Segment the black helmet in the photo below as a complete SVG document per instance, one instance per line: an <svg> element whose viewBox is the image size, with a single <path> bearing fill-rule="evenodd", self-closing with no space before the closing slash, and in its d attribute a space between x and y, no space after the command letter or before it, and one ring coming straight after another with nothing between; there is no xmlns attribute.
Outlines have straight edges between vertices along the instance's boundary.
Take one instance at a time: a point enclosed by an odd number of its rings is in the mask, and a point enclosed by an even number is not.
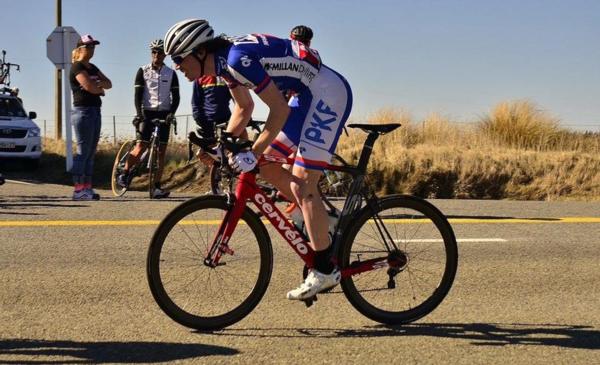
<svg viewBox="0 0 600 365"><path fill-rule="evenodd" d="M302 25L298 25L291 30L290 37L291 39L300 41L301 42L307 44L305 45L310 45L310 43L313 37L313 32L311 28L307 26Z"/></svg>

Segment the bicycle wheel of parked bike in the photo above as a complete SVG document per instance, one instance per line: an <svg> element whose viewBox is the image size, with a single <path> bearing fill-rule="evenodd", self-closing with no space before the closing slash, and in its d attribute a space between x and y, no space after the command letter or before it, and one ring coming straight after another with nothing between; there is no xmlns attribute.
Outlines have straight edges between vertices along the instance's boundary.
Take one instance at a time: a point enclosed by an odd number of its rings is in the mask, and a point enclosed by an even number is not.
<svg viewBox="0 0 600 365"><path fill-rule="evenodd" d="M345 199L349 193L349 187L352 181L352 178L349 174L337 171L329 170L325 170L323 175L319 181L319 187L324 196L339 198L341 197ZM331 164L333 165L342 166L347 165L339 155L333 154Z"/></svg>
<svg viewBox="0 0 600 365"><path fill-rule="evenodd" d="M360 263L370 259L387 258L387 267L364 272L342 279L341 285L345 294L352 305L361 313L371 319L386 324L403 324L413 322L433 311L443 300L451 288L457 269L458 254L455 236L452 229L444 215L430 203L415 197L398 195L381 198L374 208L367 206L357 213L353 218L340 250L339 259L345 269L355 267Z"/></svg>
<svg viewBox="0 0 600 365"><path fill-rule="evenodd" d="M209 173L211 189L212 194L217 195L223 194L224 190L228 190L228 179L233 178L232 176L223 176L220 163L215 161L210 168L210 173Z"/></svg>
<svg viewBox="0 0 600 365"><path fill-rule="evenodd" d="M154 187L157 181L157 176L159 153L159 145L157 139L153 138L150 145L149 150L148 164L149 168L148 175L148 189L149 197L153 198Z"/></svg>
<svg viewBox="0 0 600 365"><path fill-rule="evenodd" d="M115 158L112 171L111 181L111 185L112 191L115 196L122 196L128 189L128 187L123 187L118 184L117 179L119 175L123 172L127 159L132 150L135 145L135 141L126 141L120 148Z"/></svg>
<svg viewBox="0 0 600 365"><path fill-rule="evenodd" d="M257 215L247 207L227 245L234 254L223 253L218 266L210 267L204 264L205 257L228 210L225 196L203 196L183 203L170 212L160 224L155 233L150 244L147 260L147 276L152 294L160 307L171 319L187 327L202 330L211 330L223 328L239 321L251 312L263 297L269 283L272 271L273 257L271 242L265 227Z"/></svg>

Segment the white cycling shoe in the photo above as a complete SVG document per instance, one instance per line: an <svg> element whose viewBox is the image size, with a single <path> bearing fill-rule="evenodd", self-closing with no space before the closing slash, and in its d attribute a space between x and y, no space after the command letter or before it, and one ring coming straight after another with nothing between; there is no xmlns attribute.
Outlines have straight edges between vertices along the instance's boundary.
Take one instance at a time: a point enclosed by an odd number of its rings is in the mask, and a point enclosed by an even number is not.
<svg viewBox="0 0 600 365"><path fill-rule="evenodd" d="M294 300L305 300L314 296L318 293L333 287L339 284L341 279L341 271L336 267L331 274L324 274L314 269L310 270L304 282L297 288L292 290L287 293L287 299Z"/></svg>

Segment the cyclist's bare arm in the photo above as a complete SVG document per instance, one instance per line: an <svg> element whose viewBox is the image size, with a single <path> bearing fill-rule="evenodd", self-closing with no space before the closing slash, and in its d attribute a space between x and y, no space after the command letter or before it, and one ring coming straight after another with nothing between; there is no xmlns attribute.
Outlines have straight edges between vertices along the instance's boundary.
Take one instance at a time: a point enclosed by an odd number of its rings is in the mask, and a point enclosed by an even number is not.
<svg viewBox="0 0 600 365"><path fill-rule="evenodd" d="M243 131L245 131L246 126L252 115L254 107L254 103L248 89L242 86L237 86L230 90L232 97L235 102L230 119L228 123L227 131L239 137Z"/></svg>
<svg viewBox="0 0 600 365"><path fill-rule="evenodd" d="M258 155L262 154L279 133L287 120L290 110L290 109L282 93L272 81L270 81L266 88L258 94L259 98L269 107L269 113L263 130L254 144L253 149L254 153Z"/></svg>

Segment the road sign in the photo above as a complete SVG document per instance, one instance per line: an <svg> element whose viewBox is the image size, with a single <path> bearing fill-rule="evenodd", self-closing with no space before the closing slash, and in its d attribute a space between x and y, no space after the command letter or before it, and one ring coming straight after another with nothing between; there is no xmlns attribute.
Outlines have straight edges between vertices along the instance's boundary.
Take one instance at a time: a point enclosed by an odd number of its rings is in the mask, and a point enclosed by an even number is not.
<svg viewBox="0 0 600 365"><path fill-rule="evenodd" d="M76 46L77 42L80 38L80 36L73 27L67 26L57 26L47 38L47 56L55 65L60 70L64 70L63 78L64 86L63 90L64 94L64 111L66 139L66 170L70 171L73 162L72 151L72 136L70 114L71 116L71 96L69 79L71 63L71 55L72 51Z"/></svg>
<svg viewBox="0 0 600 365"><path fill-rule="evenodd" d="M74 28L70 26L57 26L47 38L47 57L55 64L57 68L61 69L65 68L65 64L71 63L71 52L76 46L77 42L80 38L80 36Z"/></svg>

